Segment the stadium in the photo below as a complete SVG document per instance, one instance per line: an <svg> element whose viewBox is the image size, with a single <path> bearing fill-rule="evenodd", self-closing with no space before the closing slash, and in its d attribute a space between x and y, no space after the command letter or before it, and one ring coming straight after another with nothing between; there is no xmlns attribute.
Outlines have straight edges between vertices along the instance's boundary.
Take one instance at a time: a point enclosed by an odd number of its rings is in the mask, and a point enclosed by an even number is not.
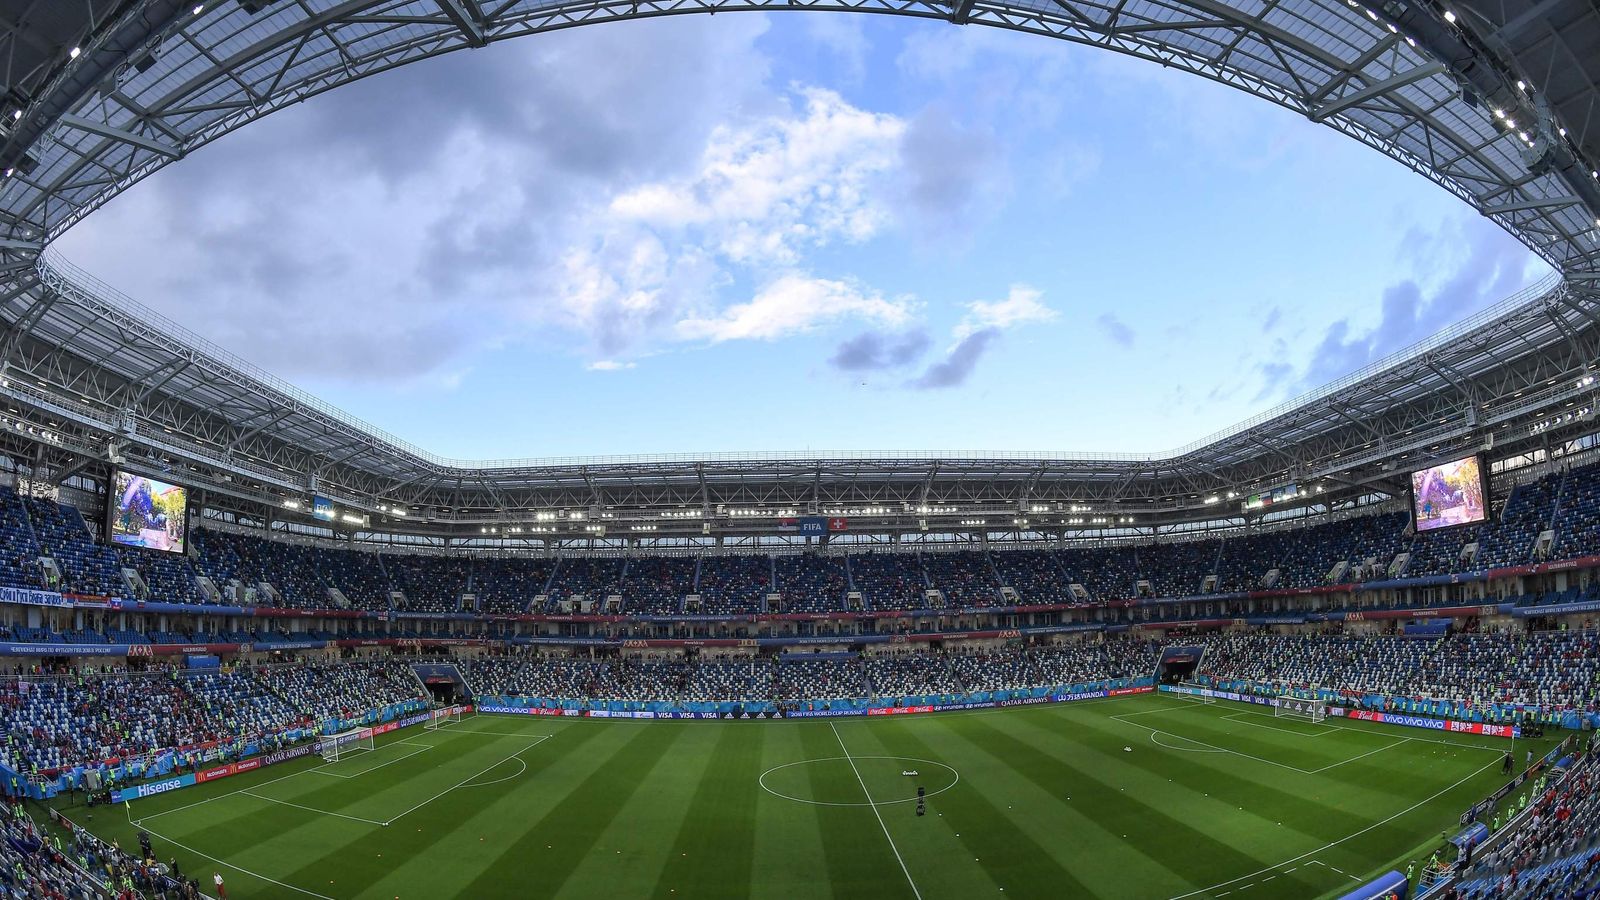
<svg viewBox="0 0 1600 900"><path fill-rule="evenodd" d="M1591 0L1141 0L864 0L571 0L4 0L0 24L0 716L4 895L33 898L745 897L1578 898L1600 889L1600 797L1593 751L1600 706L1600 11ZM1212 81L1338 132L1429 181L1531 250L1550 274L1421 340L1213 434L1163 453L1032 453L1026 428L1006 433L1014 451L965 454L776 452L470 460L443 457L344 412L123 294L70 261L54 242L149 177L185 179L191 154L277 111L414 62L590 25L721 11L795 18L853 12L1059 40Z"/></svg>

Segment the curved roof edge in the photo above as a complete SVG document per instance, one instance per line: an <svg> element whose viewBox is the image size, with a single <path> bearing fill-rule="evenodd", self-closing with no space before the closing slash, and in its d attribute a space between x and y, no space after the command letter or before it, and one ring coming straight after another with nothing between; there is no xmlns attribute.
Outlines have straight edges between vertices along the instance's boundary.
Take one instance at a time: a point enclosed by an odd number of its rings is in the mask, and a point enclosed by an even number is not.
<svg viewBox="0 0 1600 900"><path fill-rule="evenodd" d="M53 250L46 250L38 259L39 274L47 281L66 282L118 309L237 374L238 378L337 420L396 451L438 468L470 471L537 467L728 461L838 459L986 459L1023 461L1088 460L1161 463L1185 457L1307 406L1380 373L1420 357L1540 301L1563 284L1560 274L1552 273L1524 289L1432 335L1313 390L1290 399L1239 422L1172 449L1156 452L937 450L726 451L722 452L471 459L447 457L427 450L330 403L253 364L103 282Z"/></svg>

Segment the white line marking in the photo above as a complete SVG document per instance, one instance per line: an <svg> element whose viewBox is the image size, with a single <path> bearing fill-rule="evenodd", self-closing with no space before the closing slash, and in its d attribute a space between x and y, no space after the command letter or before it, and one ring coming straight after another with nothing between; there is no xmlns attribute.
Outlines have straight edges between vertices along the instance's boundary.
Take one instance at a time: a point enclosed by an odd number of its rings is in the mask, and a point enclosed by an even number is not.
<svg viewBox="0 0 1600 900"><path fill-rule="evenodd" d="M1410 740L1473 750L1483 750L1500 754L1505 751L1501 748L1487 745L1475 744L1417 736L1413 736ZM1386 733L1385 731L1354 727L1334 721L1334 717L1330 717L1322 723L1324 727L1333 728L1358 734L1376 735ZM1135 713L1120 714L1124 716L1142 715L1179 709L1193 709L1197 707L1187 706L1172 706ZM1253 715L1265 718L1277 718L1253 709L1245 709L1236 711L1235 715ZM1226 703L1233 707L1247 705L1239 701L1231 701L1219 698L1219 703ZM1387 723L1370 723L1381 726ZM1406 726L1393 726L1400 729ZM1081 703L1073 705L1085 705Z"/></svg>
<svg viewBox="0 0 1600 900"><path fill-rule="evenodd" d="M1231 721L1301 737L1319 738L1331 733L1327 730L1321 728L1314 733L1308 733L1304 731L1249 721L1240 717L1247 716L1262 716L1262 714L1245 711L1223 716L1222 718Z"/></svg>
<svg viewBox="0 0 1600 900"><path fill-rule="evenodd" d="M236 795L248 790L264 787L306 773L303 771L296 771L274 779L243 787L191 803L166 810L142 815L140 820L147 820L187 810Z"/></svg>
<svg viewBox="0 0 1600 900"><path fill-rule="evenodd" d="M882 816L848 750L837 730L836 725L830 721L830 728L833 732L862 789L883 832L906 878L916 900L921 900L921 894L910 874L905 862L883 820Z"/></svg>
<svg viewBox="0 0 1600 900"><path fill-rule="evenodd" d="M1192 740L1182 736L1160 731L1152 730L1149 736L1152 743L1165 748L1185 752L1208 753L1218 753L1229 752L1222 749L1204 745L1200 747L1186 747L1176 746L1160 741L1157 737L1164 735L1186 741Z"/></svg>
<svg viewBox="0 0 1600 900"><path fill-rule="evenodd" d="M1193 710L1197 707L1186 705L1181 705L1177 706L1169 706L1129 713L1119 714L1111 718L1127 718L1139 716L1164 713L1181 710Z"/></svg>
<svg viewBox="0 0 1600 900"><path fill-rule="evenodd" d="M1151 732L1169 735L1217 752L1223 752L1262 763L1297 772L1301 774L1315 774L1313 771L1224 747L1220 747L1176 732L1146 726L1136 722L1129 722L1122 716L1112 716L1112 718L1135 727L1143 728ZM1168 748L1172 749L1185 749L1183 748ZM1207 752L1195 750L1194 752Z"/></svg>
<svg viewBox="0 0 1600 900"><path fill-rule="evenodd" d="M405 745L422 748L410 753L351 774L338 773L326 770L331 763L305 770L308 773L316 773L340 778L351 779L359 777L393 764L403 761L428 750L434 749L435 745L418 744L407 742L393 742L383 746L390 747Z"/></svg>
<svg viewBox="0 0 1600 900"><path fill-rule="evenodd" d="M1382 820L1344 837L1311 851L1239 877L1184 894L1174 896L1171 900L1182 900L1212 891L1217 888L1228 886L1265 873L1276 871L1291 863L1299 862L1386 824L1452 791L1496 765L1498 761L1491 761L1479 769L1470 773L1451 785L1444 788L1432 795Z"/></svg>
<svg viewBox="0 0 1600 900"><path fill-rule="evenodd" d="M1426 740L1420 738L1404 737L1399 740L1349 758L1314 769L1306 769L1201 741L1176 732L1127 721L1128 716L1141 714L1140 713L1111 716L1111 718L1133 726L1146 729L1152 732L1152 742L1169 749L1193 752L1210 752L1191 748L1172 747L1154 740L1153 734L1163 734L1183 740L1217 752L1223 752L1308 775L1316 774L1363 758L1401 744L1416 740ZM1379 736L1378 733L1349 729L1355 733ZM1174 709L1185 709L1193 707L1170 707L1163 710L1152 710L1147 712L1159 712Z"/></svg>
<svg viewBox="0 0 1600 900"><path fill-rule="evenodd" d="M1313 860L1312 864L1320 865L1350 879L1359 881L1360 879L1355 876L1351 875L1332 865L1318 860Z"/></svg>
<svg viewBox="0 0 1600 900"><path fill-rule="evenodd" d="M186 851L230 869L295 892L324 900L334 900L334 898L286 883L238 866L220 858L205 853L158 832L151 828L140 826L152 835ZM132 821L130 810L128 821Z"/></svg>
<svg viewBox="0 0 1600 900"><path fill-rule="evenodd" d="M308 806L255 793L248 789L238 793L264 801L304 810L328 816L340 818L372 825L382 825L378 821Z"/></svg>
<svg viewBox="0 0 1600 900"><path fill-rule="evenodd" d="M521 767L518 771L493 781L477 783L471 783L462 785L462 787L471 788L489 786L511 780L519 777L527 771L527 763L518 757L517 761Z"/></svg>
<svg viewBox="0 0 1600 900"><path fill-rule="evenodd" d="M1313 773L1318 773L1359 760L1366 757L1403 744L1411 742L1412 738L1406 737L1394 742L1345 760L1327 765L1313 771Z"/></svg>
<svg viewBox="0 0 1600 900"><path fill-rule="evenodd" d="M893 805L916 801L919 797L882 801L848 802L820 801L792 796L779 792L765 784L765 778L771 773L787 768L815 763L849 759L846 757L831 757L806 760L777 765L763 772L758 778L758 785L768 793L780 798L810 805L824 806L851 807ZM953 767L937 761L919 758L895 756L861 756L854 759L892 759L938 766L949 771L955 777L948 785L926 793L921 797L930 797L944 792L956 786L960 780L960 773Z"/></svg>
<svg viewBox="0 0 1600 900"><path fill-rule="evenodd" d="M549 737L541 735L538 739L504 758L471 775L452 786L398 814L387 821L378 824L387 826L462 786L474 779L513 759L517 759L520 754L537 746Z"/></svg>
<svg viewBox="0 0 1600 900"><path fill-rule="evenodd" d="M496 736L519 737L542 737L547 738L551 736L550 734L539 735L522 732L507 732L468 728L458 728L449 733L456 734L467 734Z"/></svg>

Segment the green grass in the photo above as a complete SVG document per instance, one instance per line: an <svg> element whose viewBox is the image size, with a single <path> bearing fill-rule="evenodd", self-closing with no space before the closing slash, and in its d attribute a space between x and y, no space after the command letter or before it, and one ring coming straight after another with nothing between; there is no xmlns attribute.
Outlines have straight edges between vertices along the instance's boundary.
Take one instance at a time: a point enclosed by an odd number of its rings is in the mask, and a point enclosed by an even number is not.
<svg viewBox="0 0 1600 900"><path fill-rule="evenodd" d="M1464 808L1497 786L1504 741L1350 722L1311 725L1240 704L1201 705L1149 695L1108 701L884 719L689 722L478 717L437 732L412 728L386 737L375 751L328 765L314 758L136 802L131 809L67 810L81 824L131 847L142 822L163 859L174 854L189 873L223 872L232 898L741 898L1203 897L1304 898L1338 894L1432 849ZM917 784L929 790L927 816L914 815ZM1525 744L1542 753L1551 741Z"/></svg>

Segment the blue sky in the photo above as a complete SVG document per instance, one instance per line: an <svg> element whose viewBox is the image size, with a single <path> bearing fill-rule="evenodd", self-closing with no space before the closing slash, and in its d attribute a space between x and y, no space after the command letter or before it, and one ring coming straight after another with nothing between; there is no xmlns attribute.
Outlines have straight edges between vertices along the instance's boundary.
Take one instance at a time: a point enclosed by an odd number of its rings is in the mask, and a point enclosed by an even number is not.
<svg viewBox="0 0 1600 900"><path fill-rule="evenodd" d="M1103 51L989 29L877 17L805 13L662 19L562 31L410 66L279 112L138 184L59 242L64 253L142 302L358 416L438 453L465 458L778 450L1170 450L1406 347L1545 274L1536 257L1433 184L1332 130L1225 87Z"/></svg>

